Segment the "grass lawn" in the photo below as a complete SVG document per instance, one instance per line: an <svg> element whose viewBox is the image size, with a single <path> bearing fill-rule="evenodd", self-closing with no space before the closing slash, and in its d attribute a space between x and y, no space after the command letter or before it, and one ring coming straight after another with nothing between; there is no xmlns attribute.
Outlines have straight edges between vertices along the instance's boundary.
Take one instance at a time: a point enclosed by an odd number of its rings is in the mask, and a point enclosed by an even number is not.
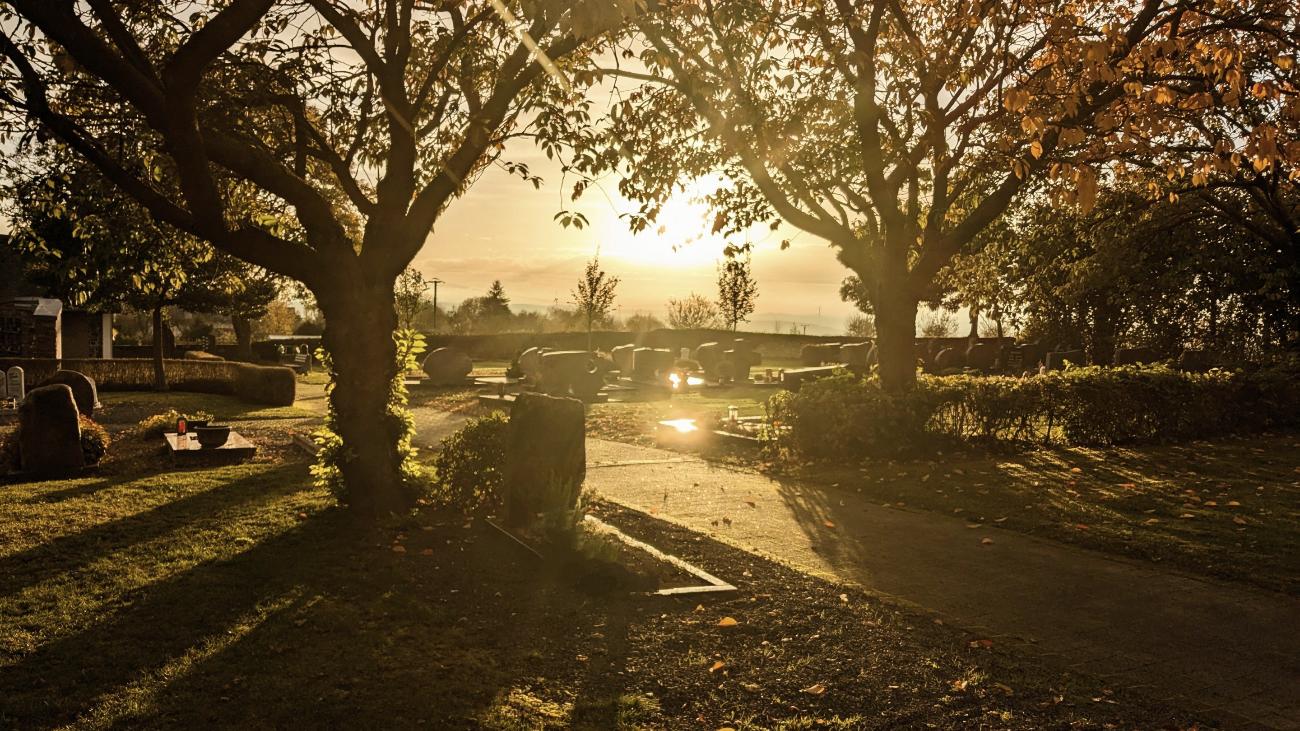
<svg viewBox="0 0 1300 731"><path fill-rule="evenodd" d="M639 514L598 504L593 508L614 524L738 583L740 593L711 599L652 599L594 587L572 571L540 563L480 523L430 511L380 529L354 529L326 493L311 485L304 459L270 448L253 464L175 471L141 458L111 461L94 477L0 486L0 728L206 727L626 728L788 728L1186 726L1194 719L1108 689L1089 678L1060 674L921 616L891 608L854 590L825 583ZM736 619L735 627L718 627L724 616ZM130 454L132 436L116 445Z"/></svg>
<svg viewBox="0 0 1300 731"><path fill-rule="evenodd" d="M163 392L100 392L99 398L103 408L95 413L95 420L107 424L133 424L148 416L173 408L182 413L205 411L221 421L241 421L309 418L316 414L297 406L281 407L271 407L250 403L233 396L179 391Z"/></svg>
<svg viewBox="0 0 1300 731"><path fill-rule="evenodd" d="M857 465L766 465L767 469L857 492L883 504L924 509L951 515L976 523L993 522L1005 528L1163 564L1200 574L1238 581L1300 596L1300 448L1300 434L1245 436L1184 444L1102 449L1046 448L996 454L972 450L938 456L932 461L872 461Z"/></svg>

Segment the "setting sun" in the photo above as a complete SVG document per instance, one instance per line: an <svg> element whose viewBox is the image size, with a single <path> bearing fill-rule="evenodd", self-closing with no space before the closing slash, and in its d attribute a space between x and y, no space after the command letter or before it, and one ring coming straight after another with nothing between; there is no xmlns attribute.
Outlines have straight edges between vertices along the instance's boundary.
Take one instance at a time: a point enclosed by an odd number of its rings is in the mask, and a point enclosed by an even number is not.
<svg viewBox="0 0 1300 731"><path fill-rule="evenodd" d="M696 179L670 196L661 209L655 222L645 230L635 233L629 230L625 216L637 210L637 205L618 196L613 201L614 212L596 224L603 254L631 264L678 268L709 267L724 256L726 245L757 244L771 233L766 227L754 227L740 235L725 236L711 232L713 217L704 198L730 183L718 175Z"/></svg>

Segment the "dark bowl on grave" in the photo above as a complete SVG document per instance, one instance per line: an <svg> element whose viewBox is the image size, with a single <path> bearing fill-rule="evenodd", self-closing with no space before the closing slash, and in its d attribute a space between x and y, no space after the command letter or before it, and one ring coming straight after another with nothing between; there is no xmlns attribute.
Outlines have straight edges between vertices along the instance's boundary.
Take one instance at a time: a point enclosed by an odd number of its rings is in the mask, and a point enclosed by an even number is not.
<svg viewBox="0 0 1300 731"><path fill-rule="evenodd" d="M201 428L206 428L209 424L209 420L191 420L187 422L187 431L192 431Z"/></svg>
<svg viewBox="0 0 1300 731"><path fill-rule="evenodd" d="M197 437L201 447L206 448L218 448L225 444L229 438L231 430L230 426L204 426L202 427L197 427L193 430Z"/></svg>

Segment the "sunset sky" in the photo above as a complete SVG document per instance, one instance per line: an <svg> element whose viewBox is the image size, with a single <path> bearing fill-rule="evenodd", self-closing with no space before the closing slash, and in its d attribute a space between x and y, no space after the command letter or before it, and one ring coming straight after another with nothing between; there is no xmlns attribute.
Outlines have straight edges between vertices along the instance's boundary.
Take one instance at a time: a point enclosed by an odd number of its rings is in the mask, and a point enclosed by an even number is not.
<svg viewBox="0 0 1300 731"><path fill-rule="evenodd" d="M439 304L454 304L467 297L484 294L493 279L501 279L514 305L545 308L556 302L566 305L584 264L599 247L605 270L622 279L616 303L619 317L645 312L663 318L667 299L685 297L693 291L711 298L716 297L716 263L722 256L725 239L707 235L710 221L702 205L689 203L701 186L668 202L658 222L667 228L662 236L652 230L633 236L618 215L636 208L618 195L615 180L588 192L575 208L587 215L592 227L579 230L562 228L552 218L567 202L558 166L525 142L508 151L507 159L526 163L546 181L540 190L496 167L485 173L463 198L451 204L413 264L427 276L440 277ZM756 310L748 329L787 331L793 321L807 326L808 334L839 334L855 308L840 301L837 288L847 273L825 241L785 226L775 233L764 227L752 232L754 273L760 287ZM781 252L780 241L788 236L792 246Z"/></svg>

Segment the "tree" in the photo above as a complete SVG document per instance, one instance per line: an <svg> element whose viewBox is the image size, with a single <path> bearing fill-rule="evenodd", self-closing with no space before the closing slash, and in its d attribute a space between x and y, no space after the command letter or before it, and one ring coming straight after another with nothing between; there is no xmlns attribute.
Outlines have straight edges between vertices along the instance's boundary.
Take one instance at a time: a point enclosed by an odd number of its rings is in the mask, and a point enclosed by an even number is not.
<svg viewBox="0 0 1300 731"><path fill-rule="evenodd" d="M264 339L271 335L291 335L302 319L295 308L281 297L268 304L266 313L252 324L254 337Z"/></svg>
<svg viewBox="0 0 1300 731"><path fill-rule="evenodd" d="M643 313L637 313L627 318L624 324L625 329L632 332L647 332L664 328L664 323L656 317L652 315Z"/></svg>
<svg viewBox="0 0 1300 731"><path fill-rule="evenodd" d="M737 328L739 323L748 321L748 317L754 312L757 295L757 285L752 274L750 254L746 253L743 259L738 256L728 256L718 266L718 310L723 323L734 332Z"/></svg>
<svg viewBox="0 0 1300 731"><path fill-rule="evenodd" d="M876 333L874 318L866 314L857 314L850 316L846 324L846 335L857 338L874 338Z"/></svg>
<svg viewBox="0 0 1300 731"><path fill-rule="evenodd" d="M739 232L758 222L786 223L829 241L839 258L863 283L877 321L881 385L892 392L908 389L916 382L913 352L917 306L948 263L979 248L978 234L1033 185L1042 185L1060 203L1091 207L1105 163L1138 156L1174 175L1186 174L1179 138L1208 110L1256 93L1294 103L1293 4L1289 0L1225 3L1215 0L1119 2L1048 0L1011 3L971 0L943 3L901 3L890 0L833 0L793 3L776 0L717 0L669 5L635 19L636 30L619 49L639 61L635 69L605 63L598 71L642 84L618 100L588 171L619 170L621 193L644 204L634 226L647 226L674 185L705 174L722 173L735 183L711 197L718 233ZM1238 137L1217 136L1214 164L1234 168L1257 159L1262 167L1300 160L1300 147L1283 141L1267 116ZM1264 59L1288 70L1290 85L1255 85L1248 64Z"/></svg>
<svg viewBox="0 0 1300 731"><path fill-rule="evenodd" d="M594 322L608 317L612 310L619 278L609 275L599 267L598 255L587 263L583 275L573 293L574 303L582 314L586 323L588 352L592 351L592 331Z"/></svg>
<svg viewBox="0 0 1300 731"><path fill-rule="evenodd" d="M500 280L494 280L491 285L486 295L482 300L482 305L483 316L488 317L507 318L512 314L509 304L510 300L506 293Z"/></svg>
<svg viewBox="0 0 1300 731"><path fill-rule="evenodd" d="M421 272L413 267L407 267L397 279L394 292L398 329L403 330L413 330L417 319L429 302L425 296L431 286L430 282L426 280Z"/></svg>
<svg viewBox="0 0 1300 731"><path fill-rule="evenodd" d="M699 294L692 293L682 300L669 299L667 305L669 326L674 329L707 329L715 327L718 323L719 313L715 304L710 300Z"/></svg>
<svg viewBox="0 0 1300 731"><path fill-rule="evenodd" d="M321 450L318 478L334 487L359 518L405 511L415 500L415 465L409 443L410 420L403 416L395 331L394 283L453 199L464 193L487 166L500 163L540 185L524 166L498 160L506 140L529 135L553 150L573 89L557 64L624 19L606 2L490 0L444 3L383 0L361 4L336 0L278 3L271 0L209 0L180 4L97 0L87 3L7 0L0 46L10 80L3 90L11 129L52 137L88 160L158 220L246 261L306 284L327 319L323 342L331 357L330 423L342 446ZM289 223L240 216L239 195L279 202L294 216ZM113 138L130 139L134 144L115 147Z"/></svg>
<svg viewBox="0 0 1300 731"><path fill-rule="evenodd" d="M957 324L954 315L950 312L942 308L928 309L921 321L921 334L926 337L933 338L943 338L950 337L956 332Z"/></svg>
<svg viewBox="0 0 1300 731"><path fill-rule="evenodd" d="M49 292L73 304L106 311L128 306L152 313L154 386L159 391L168 389L163 363L169 335L165 308L182 305L190 312L220 314L231 318L243 356L251 359L251 320L264 314L266 305L279 294L280 279L165 225L156 224L146 211L107 182L94 167L60 150L45 158L40 171L14 182L9 190L11 224L15 231L14 243L24 251L28 269L27 276Z"/></svg>

